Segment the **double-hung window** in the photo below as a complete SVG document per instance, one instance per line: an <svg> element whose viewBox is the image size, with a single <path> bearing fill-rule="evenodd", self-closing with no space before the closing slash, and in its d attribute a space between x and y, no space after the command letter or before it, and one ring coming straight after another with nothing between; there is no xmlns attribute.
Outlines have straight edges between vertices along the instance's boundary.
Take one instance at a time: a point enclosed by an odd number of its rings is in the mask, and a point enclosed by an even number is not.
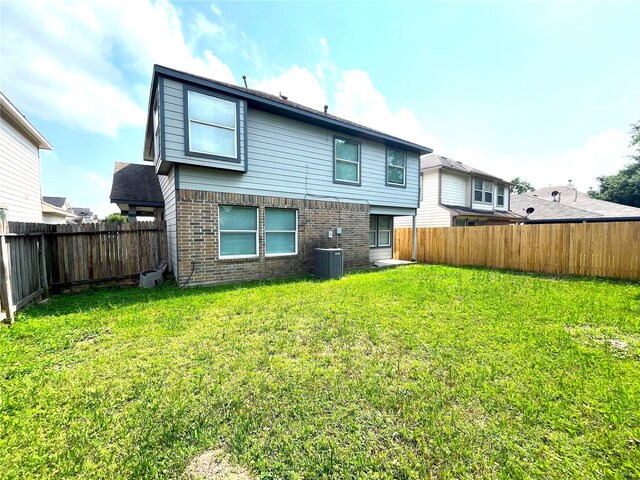
<svg viewBox="0 0 640 480"><path fill-rule="evenodd" d="M188 89L188 106L187 110L188 122L188 153L233 158L237 158L237 103L214 96L201 93Z"/></svg>
<svg viewBox="0 0 640 480"><path fill-rule="evenodd" d="M266 256L297 254L297 211L293 209L265 208L265 226L266 248Z"/></svg>
<svg viewBox="0 0 640 480"><path fill-rule="evenodd" d="M478 178L474 178L474 202L480 203L493 204L493 183Z"/></svg>
<svg viewBox="0 0 640 480"><path fill-rule="evenodd" d="M406 186L406 152L392 149L387 149L386 170L386 181L388 185L399 186Z"/></svg>
<svg viewBox="0 0 640 480"><path fill-rule="evenodd" d="M497 189L497 206L504 207L505 205L505 187L503 186L498 186Z"/></svg>
<svg viewBox="0 0 640 480"><path fill-rule="evenodd" d="M345 183L360 184L360 143L339 138L334 138L334 181Z"/></svg>
<svg viewBox="0 0 640 480"><path fill-rule="evenodd" d="M227 258L252 257L258 256L258 209L254 207L227 206L221 205L219 208L219 242L220 258Z"/></svg>
<svg viewBox="0 0 640 480"><path fill-rule="evenodd" d="M369 243L370 247L387 247L391 246L391 241L392 221L390 216L383 216L371 215L370 218Z"/></svg>

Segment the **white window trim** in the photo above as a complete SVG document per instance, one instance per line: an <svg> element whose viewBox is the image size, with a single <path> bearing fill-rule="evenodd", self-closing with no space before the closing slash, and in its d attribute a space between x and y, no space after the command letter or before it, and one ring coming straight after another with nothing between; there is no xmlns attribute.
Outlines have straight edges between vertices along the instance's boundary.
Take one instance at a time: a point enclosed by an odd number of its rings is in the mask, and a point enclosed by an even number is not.
<svg viewBox="0 0 640 480"><path fill-rule="evenodd" d="M361 167L361 147L360 143L345 138L335 137L334 140L334 181L348 183L356 185L360 185ZM342 159L338 157L337 152L336 143L338 140L355 145L356 145L357 149L357 160ZM357 177L356 181L350 180L341 179L337 177L337 162L349 163L357 165Z"/></svg>
<svg viewBox="0 0 640 480"><path fill-rule="evenodd" d="M473 182L473 203L487 205L494 205L494 197L496 196L493 190L495 185L494 182L488 181L478 177L474 177ZM480 191L482 192L482 199L483 200L479 201L475 199L475 192ZM491 193L492 197L492 202L485 202L485 193ZM482 190L476 188L475 181L478 180L482 182ZM487 184L490 188L485 188Z"/></svg>
<svg viewBox="0 0 640 480"><path fill-rule="evenodd" d="M229 100L206 94L192 90L188 90L187 96L188 100L187 111L188 119L189 151L194 153L235 159L238 155L237 149L238 137L238 123L237 119L238 113L238 104ZM191 100L191 94L200 95L217 99L218 100L235 104L234 127L232 128L227 126L194 119L191 118L190 110ZM222 153L216 153L208 151L204 151L193 148L191 133L191 122L222 129L229 130L234 132L234 140L233 144L234 154L230 155Z"/></svg>
<svg viewBox="0 0 640 480"><path fill-rule="evenodd" d="M497 185L496 188L496 206L498 207L505 208L506 206L506 194L505 196L506 188L502 185ZM503 202L501 205L499 202L499 197L502 196ZM500 195L499 190L502 187L503 191L502 195Z"/></svg>
<svg viewBox="0 0 640 480"><path fill-rule="evenodd" d="M402 186L402 187L406 186L406 174L407 154L405 151L393 149L388 148L386 152L386 183L395 186ZM389 162L389 152L392 151L399 152L404 154L404 164L402 167L395 165L391 165ZM394 182L389 180L389 167L394 168L398 168L402 169L403 173L403 182L401 183Z"/></svg>
<svg viewBox="0 0 640 480"><path fill-rule="evenodd" d="M260 253L259 248L259 232L260 228L259 215L259 207L236 205L218 205L218 259L231 259L254 258L258 258ZM222 230L220 227L220 219L221 217L220 208L225 206L245 208L255 208L256 212L256 230ZM221 252L221 241L222 233L254 233L256 240L256 254L230 255L223 255Z"/></svg>
<svg viewBox="0 0 640 480"><path fill-rule="evenodd" d="M272 207L265 207L264 237L265 243L265 257L280 257L293 256L298 255L298 209L291 209ZM286 210L288 211L293 210L295 213L296 224L295 227L295 232L291 230L267 230L266 221L266 210ZM295 233L295 243L294 241L295 251L292 253L285 253L267 254L267 233Z"/></svg>

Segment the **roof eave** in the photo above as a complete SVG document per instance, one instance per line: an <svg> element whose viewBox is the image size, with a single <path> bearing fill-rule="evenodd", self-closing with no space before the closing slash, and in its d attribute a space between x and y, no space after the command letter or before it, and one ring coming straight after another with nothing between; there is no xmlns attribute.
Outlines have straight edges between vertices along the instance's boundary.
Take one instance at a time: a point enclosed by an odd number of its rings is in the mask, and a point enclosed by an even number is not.
<svg viewBox="0 0 640 480"><path fill-rule="evenodd" d="M0 92L0 104L5 112L15 121L30 135L31 135L36 142L39 149L52 150L52 146L38 130L30 123L2 92Z"/></svg>
<svg viewBox="0 0 640 480"><path fill-rule="evenodd" d="M266 110L291 118L345 133L382 142L394 146L400 146L406 150L416 152L420 155L432 153L433 149L389 135L375 132L369 129L343 122L331 117L327 117L322 114L307 111L247 92L224 85L156 64L154 68L152 87L152 94L159 75L210 88L244 99L250 104L257 105ZM151 114L151 106L148 113Z"/></svg>

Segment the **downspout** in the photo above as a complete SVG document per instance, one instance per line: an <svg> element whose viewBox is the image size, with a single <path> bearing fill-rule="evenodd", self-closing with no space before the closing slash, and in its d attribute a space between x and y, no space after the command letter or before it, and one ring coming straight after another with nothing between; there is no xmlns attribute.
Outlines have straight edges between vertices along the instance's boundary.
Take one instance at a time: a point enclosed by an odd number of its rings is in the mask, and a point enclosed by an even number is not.
<svg viewBox="0 0 640 480"><path fill-rule="evenodd" d="M416 263L417 236L416 219L417 215L415 213L412 217L412 252L411 261Z"/></svg>

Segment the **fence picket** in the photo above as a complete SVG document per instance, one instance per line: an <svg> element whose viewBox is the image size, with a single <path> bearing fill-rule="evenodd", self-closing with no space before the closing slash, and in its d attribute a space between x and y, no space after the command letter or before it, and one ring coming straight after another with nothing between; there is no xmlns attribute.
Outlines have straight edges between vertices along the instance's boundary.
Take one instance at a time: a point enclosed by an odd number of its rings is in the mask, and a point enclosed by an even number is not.
<svg viewBox="0 0 640 480"><path fill-rule="evenodd" d="M597 223L521 225L474 227L438 227L417 229L417 261L423 263L436 263L454 265L481 266L524 271L640 280L640 222L604 222ZM408 228L397 228L394 232L394 259L410 260L412 229Z"/></svg>
<svg viewBox="0 0 640 480"><path fill-rule="evenodd" d="M89 286L93 284L114 284L133 280L141 270L156 268L161 258L167 259L165 223L159 221L124 224L52 225L17 222L0 222L0 274L0 319L13 319L13 310L47 293L47 288L52 291Z"/></svg>

